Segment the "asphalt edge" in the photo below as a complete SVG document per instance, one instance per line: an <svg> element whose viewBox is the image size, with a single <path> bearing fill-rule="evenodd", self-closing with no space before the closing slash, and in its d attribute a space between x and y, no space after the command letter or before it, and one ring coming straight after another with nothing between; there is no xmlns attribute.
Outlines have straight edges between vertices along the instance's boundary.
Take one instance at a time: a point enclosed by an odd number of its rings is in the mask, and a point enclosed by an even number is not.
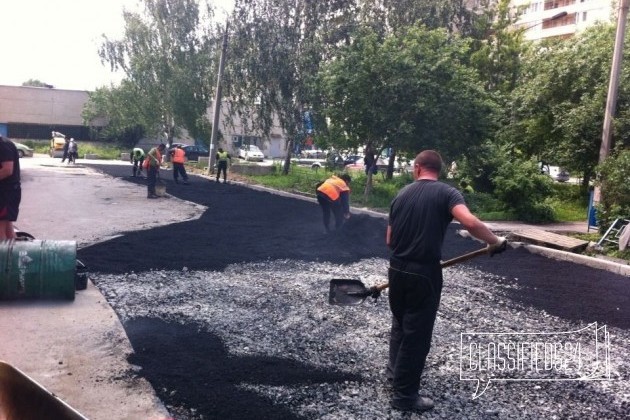
<svg viewBox="0 0 630 420"><path fill-rule="evenodd" d="M565 261L588 266L592 268L609 271L623 276L630 277L630 265L626 265L589 256L573 253L521 242L509 242L515 247L522 247L531 253L541 255L556 260ZM227 181L233 184L243 186L257 190L288 197L296 198L302 200L316 202L316 199L307 195L273 189L268 187L236 181ZM351 207L352 211L359 213L367 214L375 217L388 218L387 214L382 213L364 208ZM468 231L457 230L461 237L468 237L474 240L477 240L466 232ZM484 223L491 228L491 223ZM209 182L214 182L211 178ZM495 226L493 230L498 230ZM452 222L458 224L458 222Z"/></svg>

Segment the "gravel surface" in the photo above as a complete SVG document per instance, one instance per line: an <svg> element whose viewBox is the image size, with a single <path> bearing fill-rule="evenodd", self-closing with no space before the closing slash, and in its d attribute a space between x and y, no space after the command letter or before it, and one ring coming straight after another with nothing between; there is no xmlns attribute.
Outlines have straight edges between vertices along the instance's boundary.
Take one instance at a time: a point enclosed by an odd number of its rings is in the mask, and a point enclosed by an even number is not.
<svg viewBox="0 0 630 420"><path fill-rule="evenodd" d="M235 185L218 184L193 176L191 186L167 185L169 194L209 207L200 219L126 235L79 250L79 257L91 269L90 275L122 321L134 349L130 374L147 378L176 419L244 419L523 418L627 418L630 412L629 353L630 343L630 291L626 277L565 262L553 261L516 248L494 258L483 257L444 270L445 283L431 350L421 385L422 393L434 399L436 408L422 415L400 413L389 408L390 389L383 373L387 358L390 315L387 304L387 292L375 303L370 299L356 307L328 305L329 281L334 278L359 278L368 286L386 282L387 252L383 243L385 219L356 214L342 233L323 235L319 210L314 202L289 199ZM476 382L460 379L460 365L468 354L460 352L466 333L510 333L510 339L524 341L522 333L549 333L540 340L559 340L562 332L587 330L570 336L582 345L579 353L585 369L606 352L593 344L594 322L606 327L610 340L608 372L601 365L592 373L591 380L578 380L570 369L560 376L554 371L512 371L501 378L526 379L530 381L495 381L477 398L473 398ZM476 249L479 244L455 235L455 225L448 232L444 250L444 259ZM123 178L128 174L117 167L98 166L99 170ZM467 372L466 379L485 376ZM491 377L506 373L494 371Z"/></svg>

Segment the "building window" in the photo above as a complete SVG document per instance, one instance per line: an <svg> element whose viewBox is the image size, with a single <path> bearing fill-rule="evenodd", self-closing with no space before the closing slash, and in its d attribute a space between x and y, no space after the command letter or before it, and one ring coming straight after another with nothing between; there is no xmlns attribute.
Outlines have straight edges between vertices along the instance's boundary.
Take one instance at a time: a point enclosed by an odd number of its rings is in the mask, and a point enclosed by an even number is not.
<svg viewBox="0 0 630 420"><path fill-rule="evenodd" d="M232 143L234 148L238 148L244 145L255 145L262 149L262 137L254 136L232 135Z"/></svg>
<svg viewBox="0 0 630 420"><path fill-rule="evenodd" d="M582 14L582 20L584 23L587 19L587 13L585 10Z"/></svg>

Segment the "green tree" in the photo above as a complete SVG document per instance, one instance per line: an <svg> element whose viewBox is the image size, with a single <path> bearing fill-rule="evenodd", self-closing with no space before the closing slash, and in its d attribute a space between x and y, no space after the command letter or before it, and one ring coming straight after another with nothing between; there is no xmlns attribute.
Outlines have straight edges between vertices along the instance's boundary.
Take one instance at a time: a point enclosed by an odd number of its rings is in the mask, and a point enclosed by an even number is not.
<svg viewBox="0 0 630 420"><path fill-rule="evenodd" d="M89 93L89 99L84 108L82 114L83 119L88 126L102 126L98 133L98 138L106 140L113 140L126 147L131 147L145 135L144 128L153 117L145 115L152 110L144 106L142 94L135 85L124 79L119 86L103 87Z"/></svg>
<svg viewBox="0 0 630 420"><path fill-rule="evenodd" d="M514 12L511 0L500 0L495 6L488 5L474 22L474 26L471 36L473 40L472 45L471 63L479 70L481 76L485 81L488 90L503 94L511 92L515 87L520 73L521 63L521 57L525 50L522 38L523 30L519 29L515 30L513 26L517 20L519 14Z"/></svg>
<svg viewBox="0 0 630 420"><path fill-rule="evenodd" d="M186 128L194 137L210 137L207 131L209 124L205 116L210 99L213 69L212 60L216 53L216 38L209 30L212 10L208 8L206 15L201 16L196 0L144 0L144 13L123 12L125 23L125 36L118 41L106 38L99 51L102 60L110 65L112 69L122 69L126 75L127 82L117 91L112 91L110 102L122 97L126 102L120 105L129 104L128 93L136 94L133 107L123 109L134 109L133 116L139 118L137 124L141 125L148 135L164 136L170 145L180 127Z"/></svg>
<svg viewBox="0 0 630 420"><path fill-rule="evenodd" d="M367 143L377 150L391 147L402 154L413 154L422 149L432 148L440 151L445 158L450 160L465 150L478 144L491 133L493 126L494 104L484 90L475 70L467 64L468 42L441 29L429 30L424 27L415 27L398 36L389 36L382 40L378 34L367 28L356 34L354 42L341 50L336 59L326 64L321 74L321 86L325 103L325 114L330 125L345 133L352 145L356 147Z"/></svg>
<svg viewBox="0 0 630 420"><path fill-rule="evenodd" d="M598 223L602 232L606 229L618 218L628 219L630 212L630 149L626 149L622 147L617 147L611 156L610 156L597 168L599 175L597 182L601 189L601 201L597 209L597 215Z"/></svg>
<svg viewBox="0 0 630 420"><path fill-rule="evenodd" d="M587 187L598 161L603 119L610 71L614 38L614 27L602 24L588 29L572 38L532 46L524 60L523 73L518 86L513 93L510 119L502 133L502 139L525 154L566 168L582 177L583 187ZM630 93L623 82L630 81L630 57L627 53L623 61L622 80L613 137L627 142L628 136L621 127L630 127Z"/></svg>
<svg viewBox="0 0 630 420"><path fill-rule="evenodd" d="M25 82L22 83L22 86L35 87L53 88L53 86L43 82L37 79L30 79Z"/></svg>
<svg viewBox="0 0 630 420"><path fill-rule="evenodd" d="M359 3L359 22L369 25L375 30L381 30L383 34L405 32L407 27L423 25L431 29L445 28L449 33L456 33L462 36L469 36L474 31L474 23L477 18L479 11L460 0L364 0Z"/></svg>
<svg viewBox="0 0 630 420"><path fill-rule="evenodd" d="M244 116L242 120L245 129L260 130L267 137L274 124L274 116L287 136L287 154L282 173L288 173L290 166L290 155L297 137L304 133L303 114L307 109L313 110L315 131L321 129L323 124L313 93L313 83L320 64L327 55L326 48L327 42L335 42L344 37L343 33L334 30L350 4L343 1L336 2L299 0L292 2L278 2L274 0L247 1L236 0L231 26L232 32L228 57L226 64L226 81L227 95L234 100L234 113Z"/></svg>

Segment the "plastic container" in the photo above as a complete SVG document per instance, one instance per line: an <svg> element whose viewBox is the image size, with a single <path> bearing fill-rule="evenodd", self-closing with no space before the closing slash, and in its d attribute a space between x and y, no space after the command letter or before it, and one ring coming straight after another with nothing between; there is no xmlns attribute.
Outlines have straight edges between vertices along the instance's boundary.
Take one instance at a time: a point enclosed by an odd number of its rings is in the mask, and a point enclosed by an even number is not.
<svg viewBox="0 0 630 420"><path fill-rule="evenodd" d="M76 253L77 247L75 241L29 240L1 240L0 245L0 299L37 298L59 298L73 300L75 296L75 278L77 267Z"/></svg>

